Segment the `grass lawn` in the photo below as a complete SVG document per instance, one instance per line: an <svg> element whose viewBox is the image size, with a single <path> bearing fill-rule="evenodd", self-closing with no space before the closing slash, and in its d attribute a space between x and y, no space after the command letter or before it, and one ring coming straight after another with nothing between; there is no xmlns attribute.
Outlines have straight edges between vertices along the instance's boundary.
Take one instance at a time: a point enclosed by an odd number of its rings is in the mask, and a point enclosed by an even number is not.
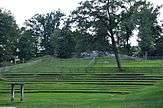
<svg viewBox="0 0 163 108"><path fill-rule="evenodd" d="M163 60L127 60L125 59L121 60L123 67L123 74L119 75L113 74L110 76L106 74L117 73L116 63L114 59L108 58L97 58L93 61L90 59L58 59L46 56L42 58L31 61L26 63L8 67L6 72L3 72L4 76L6 74L8 78L22 79L26 79L25 84L25 98L23 102L19 102L19 95L20 94L16 93L16 98L15 102L10 102L10 86L7 82L1 81L4 79L0 77L0 106L15 106L18 108L163 108L163 82L160 80L163 80ZM104 93L107 92L129 92L129 94ZM132 75L125 75L126 72ZM65 93L66 89L69 91Z"/></svg>
<svg viewBox="0 0 163 108"><path fill-rule="evenodd" d="M61 72L68 73L81 72L82 72L86 71L84 70L86 66L91 60L92 59L75 59L77 58L71 59L59 59L47 56L40 59L36 59L38 60L28 62L23 64L19 64L14 66L9 67L7 70L8 72L13 73L54 73L52 72L61 73Z"/></svg>
<svg viewBox="0 0 163 108"><path fill-rule="evenodd" d="M18 108L162 108L163 106L163 95L160 94L163 94L163 83L159 83L161 84L156 84L155 86L143 88L138 91L131 94L125 95L102 94L98 93L94 94L78 93L29 93L25 94L25 98L24 102L20 103L18 99L18 96L16 102L11 103L9 100L8 95L6 94L0 94L0 106L15 106Z"/></svg>
<svg viewBox="0 0 163 108"><path fill-rule="evenodd" d="M75 58L71 59L59 59L47 56L45 56L45 57L28 62L23 64L19 64L14 66L11 66L5 70L10 73L113 73L117 72L116 63L114 59L108 57L102 58L103 57L97 58L92 62L92 59L79 59ZM159 74L163 74L163 60L129 60L123 59L121 61L123 68L124 72L135 73L142 73Z"/></svg>

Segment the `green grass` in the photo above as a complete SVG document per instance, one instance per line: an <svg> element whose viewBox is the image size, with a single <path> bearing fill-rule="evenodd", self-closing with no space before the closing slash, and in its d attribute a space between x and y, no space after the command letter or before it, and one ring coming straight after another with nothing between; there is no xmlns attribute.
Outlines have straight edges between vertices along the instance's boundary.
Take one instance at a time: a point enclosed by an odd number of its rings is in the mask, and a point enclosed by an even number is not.
<svg viewBox="0 0 163 108"><path fill-rule="evenodd" d="M163 60L136 60L122 59L121 62L123 68L123 72L130 73L140 73L151 74L149 75L154 74L163 74ZM94 72L105 72L103 73L108 72L106 73L110 72L114 72L113 73L117 72L116 63L114 59L106 57L102 58L97 58L95 64L94 63L93 68L91 67L87 70Z"/></svg>
<svg viewBox="0 0 163 108"><path fill-rule="evenodd" d="M51 57L44 57L44 58L22 64L19 64L14 66L10 66L7 71L11 73L44 73L48 72L46 73L53 72L59 73L63 72L66 73L66 72L70 73L77 72L81 71L81 72L85 71L85 66L91 61L88 59L74 59L76 58L72 59L59 59Z"/></svg>
<svg viewBox="0 0 163 108"><path fill-rule="evenodd" d="M163 106L163 95L160 94L163 94L163 83L159 83L161 84L155 84L157 85L151 87L147 87L131 94L125 95L104 94L96 93L91 94L79 93L29 93L25 94L25 98L24 102L20 103L18 99L18 96L16 102L11 103L9 100L9 96L6 94L1 94L0 97L0 106L15 106L18 108L64 108L110 108L162 108Z"/></svg>
<svg viewBox="0 0 163 108"><path fill-rule="evenodd" d="M94 62L93 61L91 65L87 65L91 62L91 59L79 59L75 58L69 59L59 59L48 56L45 56L45 57L28 62L23 64L19 64L14 66L11 66L5 70L10 73L113 73L117 72L116 63L114 59L108 57L102 58L103 57L97 58L96 58ZM163 60L130 60L122 59L121 61L123 68L123 72L130 73L134 73L159 74L163 74Z"/></svg>
<svg viewBox="0 0 163 108"><path fill-rule="evenodd" d="M102 58L96 58L94 62L90 66L91 59L75 59L77 58L69 59L59 59L47 56L46 57L35 59L26 63L8 67L6 72L3 72L3 77L4 78L0 77L0 106L15 106L18 108L163 108L163 83L161 79L163 80L163 60L127 60L125 59L121 60L123 68L123 72L122 75L114 74L117 73L116 63L114 59L108 57ZM10 86L9 82L3 81L5 77L8 78L15 79L12 81L25 81L25 99L23 102L19 102L19 95L20 94L16 93L16 102L10 102ZM128 92L129 94L117 94L112 92ZM16 89L20 88L17 85ZM129 73L129 75L125 74Z"/></svg>
<svg viewBox="0 0 163 108"><path fill-rule="evenodd" d="M127 95L123 101L125 105L129 108L162 108L163 106L163 83L159 83L161 84L158 84L152 87L147 87L136 92L131 94Z"/></svg>

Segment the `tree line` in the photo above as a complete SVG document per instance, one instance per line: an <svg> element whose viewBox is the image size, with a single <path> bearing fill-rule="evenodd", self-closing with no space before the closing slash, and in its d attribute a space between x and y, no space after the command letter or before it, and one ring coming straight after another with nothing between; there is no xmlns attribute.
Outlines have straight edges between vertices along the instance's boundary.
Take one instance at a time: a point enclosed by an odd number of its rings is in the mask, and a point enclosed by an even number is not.
<svg viewBox="0 0 163 108"><path fill-rule="evenodd" d="M121 69L121 65L118 54L120 53L132 56L136 54L136 55L148 57L149 56L163 56L163 45L162 26L158 19L160 12L161 6L154 7L152 3L148 2L145 0L87 0L79 3L81 4L68 16L67 16L60 10L55 11L44 14L36 14L31 18L25 21L25 27L19 28L12 14L8 11L0 9L0 62L9 61L13 60L16 56L23 61L28 60L34 57L37 57L45 55L50 55L55 56L61 58L69 58L73 56L73 55L80 56L81 52L97 51L108 52L114 52L118 68ZM131 46L131 39L136 31L138 39L138 46Z"/></svg>

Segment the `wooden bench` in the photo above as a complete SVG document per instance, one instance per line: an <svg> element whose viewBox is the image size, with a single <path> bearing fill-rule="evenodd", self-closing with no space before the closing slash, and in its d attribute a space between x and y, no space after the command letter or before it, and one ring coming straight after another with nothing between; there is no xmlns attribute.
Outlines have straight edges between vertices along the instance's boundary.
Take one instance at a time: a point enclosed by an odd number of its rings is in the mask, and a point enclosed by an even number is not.
<svg viewBox="0 0 163 108"><path fill-rule="evenodd" d="M15 97L15 86L18 85L20 86L20 95L21 93L20 101L23 101L24 95L24 83L22 82L19 82L15 83L10 83L11 85L11 101L14 101Z"/></svg>

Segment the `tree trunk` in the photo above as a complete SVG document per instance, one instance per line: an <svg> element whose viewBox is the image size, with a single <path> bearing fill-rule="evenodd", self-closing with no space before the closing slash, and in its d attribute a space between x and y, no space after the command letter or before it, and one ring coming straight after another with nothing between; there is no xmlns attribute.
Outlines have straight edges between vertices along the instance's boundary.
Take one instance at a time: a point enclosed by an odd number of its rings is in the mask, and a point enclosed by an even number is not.
<svg viewBox="0 0 163 108"><path fill-rule="evenodd" d="M111 36L112 45L115 57L117 64L117 66L120 73L122 70L122 69L119 57L118 52L118 48L117 50L116 43L114 37L115 36Z"/></svg>
<svg viewBox="0 0 163 108"><path fill-rule="evenodd" d="M148 58L148 51L145 51L144 59L147 60Z"/></svg>
<svg viewBox="0 0 163 108"><path fill-rule="evenodd" d="M129 39L127 37L127 53L128 57L130 54L130 50L129 43Z"/></svg>
<svg viewBox="0 0 163 108"><path fill-rule="evenodd" d="M114 15L115 13L113 7L114 9L114 3L113 5L114 1L114 0L111 2L111 3L110 5L110 1L108 0L107 5L108 6L107 9L107 14L108 20L109 22L107 26L109 33L108 35L111 37L112 45L115 57L117 64L117 66L120 73L122 70L120 61L118 53L118 48L117 50L116 42L114 36L115 32L114 34L113 30L115 27L116 21L115 23L115 18L116 17L111 15L113 14Z"/></svg>

